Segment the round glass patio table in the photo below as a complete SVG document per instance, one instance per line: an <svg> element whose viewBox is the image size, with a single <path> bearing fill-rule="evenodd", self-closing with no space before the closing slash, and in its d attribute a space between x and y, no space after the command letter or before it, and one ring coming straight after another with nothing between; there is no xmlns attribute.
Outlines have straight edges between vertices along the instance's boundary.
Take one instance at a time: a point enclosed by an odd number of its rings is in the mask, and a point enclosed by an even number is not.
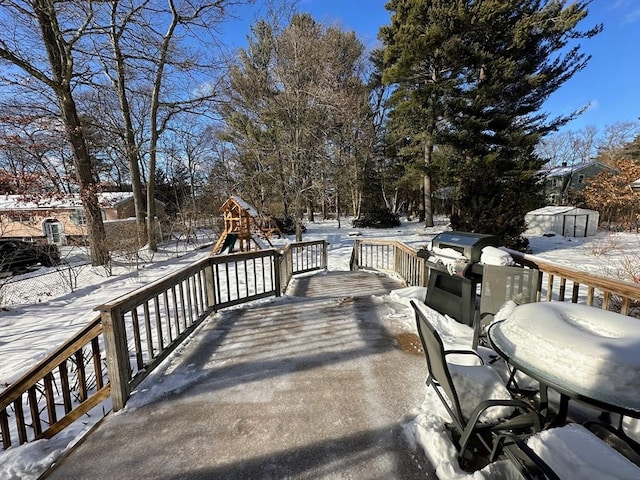
<svg viewBox="0 0 640 480"><path fill-rule="evenodd" d="M568 397L585 402L603 410L633 417L640 418L640 320L616 313L589 306L562 302L537 302L517 306L505 320L492 324L488 332L489 341L498 354L514 367L541 383L541 394L546 401L546 388L550 388L561 394L561 414L566 415Z"/></svg>

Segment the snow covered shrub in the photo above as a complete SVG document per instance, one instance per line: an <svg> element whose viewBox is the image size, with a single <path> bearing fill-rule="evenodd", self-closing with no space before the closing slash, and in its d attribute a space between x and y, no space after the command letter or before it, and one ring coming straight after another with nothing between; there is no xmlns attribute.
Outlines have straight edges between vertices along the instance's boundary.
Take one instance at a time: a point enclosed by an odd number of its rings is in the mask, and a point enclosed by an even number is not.
<svg viewBox="0 0 640 480"><path fill-rule="evenodd" d="M599 238L595 239L587 244L587 250L589 255L598 257L611 252L620 248L620 239L614 234L608 234L603 238Z"/></svg>
<svg viewBox="0 0 640 480"><path fill-rule="evenodd" d="M283 235L296 235L296 222L294 216L286 216L284 217L273 217L276 224ZM303 234L306 230L306 227L303 224L301 227Z"/></svg>
<svg viewBox="0 0 640 480"><path fill-rule="evenodd" d="M359 228L363 228L367 227L372 228L391 228L400 226L400 221L397 215L392 213L389 209L386 208L362 214L352 222L353 227Z"/></svg>

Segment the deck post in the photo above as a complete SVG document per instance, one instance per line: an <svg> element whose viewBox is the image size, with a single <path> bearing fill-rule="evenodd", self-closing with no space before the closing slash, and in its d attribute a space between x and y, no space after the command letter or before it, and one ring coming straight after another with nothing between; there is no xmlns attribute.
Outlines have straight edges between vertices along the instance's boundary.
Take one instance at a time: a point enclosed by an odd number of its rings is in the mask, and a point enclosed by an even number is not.
<svg viewBox="0 0 640 480"><path fill-rule="evenodd" d="M328 265L328 245L329 245L327 241L323 241L322 246L323 263L322 267L323 269L327 269Z"/></svg>
<svg viewBox="0 0 640 480"><path fill-rule="evenodd" d="M106 305L102 305L96 309L100 311L105 342L106 360L109 378L111 386L111 393L113 412L118 411L124 407L130 395L130 390L129 381L131 368L129 362L129 357L123 316L120 309L113 309Z"/></svg>
<svg viewBox="0 0 640 480"><path fill-rule="evenodd" d="M358 239L355 239L351 257L350 262L350 270L353 271L357 271L359 268L360 259L359 257L360 243Z"/></svg>
<svg viewBox="0 0 640 480"><path fill-rule="evenodd" d="M215 286L214 278L213 265L208 264L204 271L205 273L205 284L207 307L215 309L216 305Z"/></svg>
<svg viewBox="0 0 640 480"><path fill-rule="evenodd" d="M274 278L274 285L275 293L276 297L280 297L282 295L281 286L281 256L278 251L274 251L272 255L272 259L274 271L273 280Z"/></svg>

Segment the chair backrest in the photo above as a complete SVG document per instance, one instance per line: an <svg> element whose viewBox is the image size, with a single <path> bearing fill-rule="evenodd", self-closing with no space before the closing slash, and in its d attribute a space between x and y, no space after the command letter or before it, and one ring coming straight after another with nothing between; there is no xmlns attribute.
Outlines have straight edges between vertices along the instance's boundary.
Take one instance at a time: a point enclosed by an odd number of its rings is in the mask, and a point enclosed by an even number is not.
<svg viewBox="0 0 640 480"><path fill-rule="evenodd" d="M484 264L481 289L479 318L475 319L475 336L473 344L474 349L478 344L478 337L482 335L485 326L491 323L500 309L507 301L511 300L518 304L524 304L538 301L540 276L539 270L528 268Z"/></svg>
<svg viewBox="0 0 640 480"><path fill-rule="evenodd" d="M484 265L483 269L480 312L482 317L489 315L495 315L506 301L511 300L518 304L530 303L537 301L539 278L539 270L519 267L488 265Z"/></svg>
<svg viewBox="0 0 640 480"><path fill-rule="evenodd" d="M454 420L462 429L466 422L463 415L460 404L459 399L446 362L444 345L437 331L427 319L420 307L415 300L411 300L411 304L415 312L417 328L426 359L429 375L428 383L436 382L433 386L440 397L444 405L452 416ZM440 386L448 399L444 399L436 386Z"/></svg>

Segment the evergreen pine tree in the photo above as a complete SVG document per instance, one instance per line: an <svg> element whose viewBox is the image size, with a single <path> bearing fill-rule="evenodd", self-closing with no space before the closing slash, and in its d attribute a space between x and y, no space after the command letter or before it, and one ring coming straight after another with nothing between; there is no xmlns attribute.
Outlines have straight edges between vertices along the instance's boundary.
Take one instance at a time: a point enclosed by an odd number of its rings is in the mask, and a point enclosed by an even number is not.
<svg viewBox="0 0 640 480"><path fill-rule="evenodd" d="M456 174L456 213L451 217L453 229L496 234L505 245L524 249L527 243L520 237L525 228L524 214L541 200L541 185L535 174L544 163L535 156L534 147L543 136L565 124L580 112L551 119L541 110L546 99L566 81L586 66L590 56L580 53L580 45L568 45L574 40L593 37L602 29L599 25L585 32L577 29L578 23L586 17L589 1L567 4L562 1L525 0L392 0L386 7L393 12L391 26L382 28L380 35L385 44L387 65L384 78L397 83L395 113L409 129L396 129L405 136L413 134L414 142L421 139L435 148L446 145L455 149L458 162L452 167ZM414 126L420 121L427 126L419 133Z"/></svg>

